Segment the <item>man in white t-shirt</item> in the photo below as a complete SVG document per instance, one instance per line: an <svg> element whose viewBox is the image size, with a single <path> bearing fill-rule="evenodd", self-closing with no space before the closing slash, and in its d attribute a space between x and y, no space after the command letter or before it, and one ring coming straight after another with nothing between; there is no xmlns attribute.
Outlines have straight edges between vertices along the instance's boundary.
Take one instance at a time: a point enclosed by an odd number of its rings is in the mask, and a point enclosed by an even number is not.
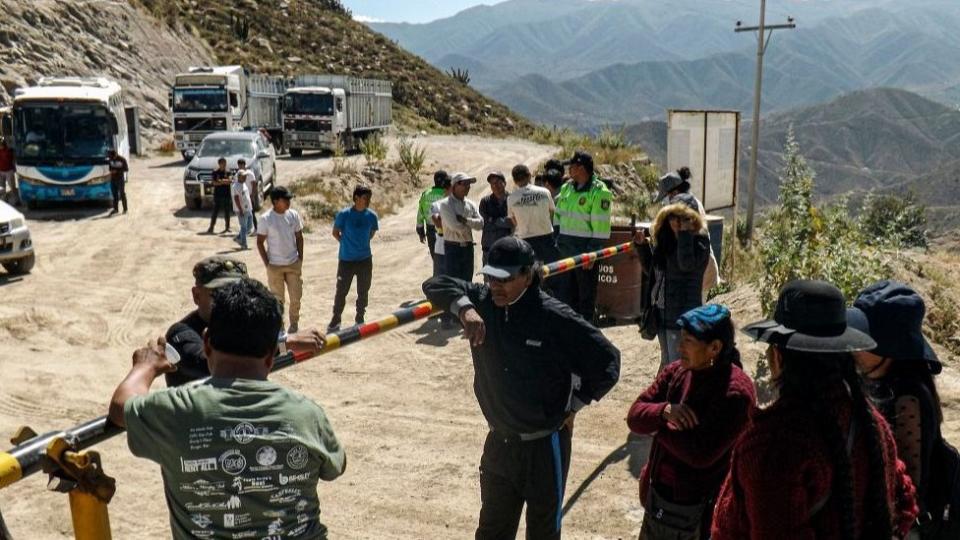
<svg viewBox="0 0 960 540"><path fill-rule="evenodd" d="M292 193L284 186L276 186L269 192L273 208L262 215L259 220L264 226L263 232L258 232L257 241L258 251L267 271L269 288L283 305L286 289L289 293L289 333L297 333L302 295L302 265L304 253L303 231L303 223L298 213L290 207L290 202L293 197Z"/></svg>
<svg viewBox="0 0 960 540"><path fill-rule="evenodd" d="M238 168L236 175L239 179L245 183L248 189L251 202L259 198L258 183L255 173L246 167L246 161L243 159L238 159ZM248 231L250 235L255 235L258 229L256 216L251 213L252 219L252 231Z"/></svg>
<svg viewBox="0 0 960 540"><path fill-rule="evenodd" d="M538 260L546 264L561 259L553 236L553 217L556 209L554 201L549 189L531 184L532 175L527 166L520 164L511 169L513 180L517 187L507 198L508 215L515 227L515 234L532 246Z"/></svg>
<svg viewBox="0 0 960 540"><path fill-rule="evenodd" d="M249 190L245 181L241 175L235 175L231 184L231 198L233 205L233 209L238 218L240 229L238 235L232 239L242 247L240 248L244 250L248 249L247 242L247 237L248 233L252 227L253 220L252 207Z"/></svg>

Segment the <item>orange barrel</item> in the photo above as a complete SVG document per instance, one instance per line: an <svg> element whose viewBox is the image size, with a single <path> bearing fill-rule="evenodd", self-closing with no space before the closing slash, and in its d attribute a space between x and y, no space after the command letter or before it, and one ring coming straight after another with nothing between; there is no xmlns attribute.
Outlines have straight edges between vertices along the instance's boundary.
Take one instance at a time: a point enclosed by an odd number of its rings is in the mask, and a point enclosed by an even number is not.
<svg viewBox="0 0 960 540"><path fill-rule="evenodd" d="M598 263L599 271L596 311L598 317L612 323L631 323L642 314L641 296L642 268L639 258L635 250L596 262ZM613 246L632 241L634 234L631 226L613 225L610 238L605 247ZM637 228L649 228L649 223L638 223Z"/></svg>

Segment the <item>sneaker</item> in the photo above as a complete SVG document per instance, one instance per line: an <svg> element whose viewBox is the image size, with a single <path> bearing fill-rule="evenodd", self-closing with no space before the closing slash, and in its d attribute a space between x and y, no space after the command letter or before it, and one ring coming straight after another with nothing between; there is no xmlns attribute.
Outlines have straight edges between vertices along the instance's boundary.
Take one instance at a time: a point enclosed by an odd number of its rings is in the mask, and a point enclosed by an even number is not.
<svg viewBox="0 0 960 540"><path fill-rule="evenodd" d="M298 324L296 323L291 323L288 329L287 330L287 334L293 334L298 332Z"/></svg>
<svg viewBox="0 0 960 540"><path fill-rule="evenodd" d="M355 324L360 325L364 324L365 322L364 317L362 316L357 316L355 319Z"/></svg>
<svg viewBox="0 0 960 540"><path fill-rule="evenodd" d="M123 212L123 214L127 214L128 213L127 209L124 209Z"/></svg>
<svg viewBox="0 0 960 540"><path fill-rule="evenodd" d="M211 228L208 228L205 234L211 235L214 234L214 230L213 227L209 227Z"/></svg>
<svg viewBox="0 0 960 540"><path fill-rule="evenodd" d="M112 216L118 214L118 210L116 209L114 209L107 215Z"/></svg>
<svg viewBox="0 0 960 540"><path fill-rule="evenodd" d="M339 330L341 324L339 320L334 319L329 323L327 328L327 332L335 332Z"/></svg>
<svg viewBox="0 0 960 540"><path fill-rule="evenodd" d="M222 231L221 230L221 234L229 233L232 232L230 228L227 228Z"/></svg>

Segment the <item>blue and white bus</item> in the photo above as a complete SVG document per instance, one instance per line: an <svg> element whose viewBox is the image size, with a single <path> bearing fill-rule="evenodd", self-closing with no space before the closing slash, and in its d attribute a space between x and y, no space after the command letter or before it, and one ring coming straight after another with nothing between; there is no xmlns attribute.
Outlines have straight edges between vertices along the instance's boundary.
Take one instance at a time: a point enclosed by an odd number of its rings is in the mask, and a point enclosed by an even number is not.
<svg viewBox="0 0 960 540"><path fill-rule="evenodd" d="M17 91L12 102L14 137L17 144L17 174L21 198L30 208L46 201L112 200L106 152L113 147L123 158L129 158L129 144L121 86L105 78L69 78L43 78L34 86Z"/></svg>

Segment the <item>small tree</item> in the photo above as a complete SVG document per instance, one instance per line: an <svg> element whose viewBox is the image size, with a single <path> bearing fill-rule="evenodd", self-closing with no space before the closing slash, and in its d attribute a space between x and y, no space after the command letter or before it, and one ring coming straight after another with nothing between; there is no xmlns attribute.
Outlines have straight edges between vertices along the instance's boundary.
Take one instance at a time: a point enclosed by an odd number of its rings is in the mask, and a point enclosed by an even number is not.
<svg viewBox="0 0 960 540"><path fill-rule="evenodd" d="M773 310L779 291L787 282L797 279L822 279L837 285L851 301L859 291L867 285L890 275L892 271L877 250L868 246L859 228L850 218L843 202L820 208L814 205L812 200L815 174L803 158L791 127L787 135L785 163L781 175L780 206L768 216L758 244L762 268L760 279L760 291L763 310L768 314Z"/></svg>
<svg viewBox="0 0 960 540"><path fill-rule="evenodd" d="M916 202L914 194L898 195L869 193L864 201L860 216L861 229L867 240L873 245L886 245L927 248L928 244L928 237L926 207Z"/></svg>

